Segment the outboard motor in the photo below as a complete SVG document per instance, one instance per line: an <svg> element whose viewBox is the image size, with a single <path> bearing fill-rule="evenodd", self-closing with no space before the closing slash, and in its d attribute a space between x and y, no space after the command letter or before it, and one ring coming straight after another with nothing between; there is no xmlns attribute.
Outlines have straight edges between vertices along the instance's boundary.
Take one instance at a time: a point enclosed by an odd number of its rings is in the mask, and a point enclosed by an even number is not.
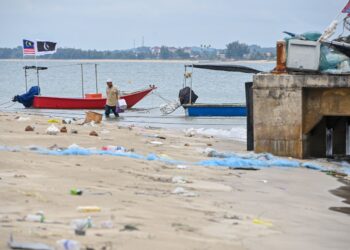
<svg viewBox="0 0 350 250"><path fill-rule="evenodd" d="M198 98L198 97L190 87L185 87L179 91L179 100L181 104L181 105L186 104L191 104L195 103Z"/></svg>
<svg viewBox="0 0 350 250"><path fill-rule="evenodd" d="M32 86L27 93L20 95L18 95L14 96L12 101L14 102L18 102L22 104L27 108L31 107L33 103L34 97L34 96L39 95L40 95L40 87L38 86Z"/></svg>

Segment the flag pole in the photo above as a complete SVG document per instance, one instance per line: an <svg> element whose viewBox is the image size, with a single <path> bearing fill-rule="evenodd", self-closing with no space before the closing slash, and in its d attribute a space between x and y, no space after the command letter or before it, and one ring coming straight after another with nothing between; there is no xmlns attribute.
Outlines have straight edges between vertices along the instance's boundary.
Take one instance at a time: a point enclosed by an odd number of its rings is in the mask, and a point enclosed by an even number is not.
<svg viewBox="0 0 350 250"><path fill-rule="evenodd" d="M37 55L37 41L36 39L35 46L35 51L34 55L35 59L35 63L37 74L37 83L38 87L40 87L39 82L39 74L37 60L36 53Z"/></svg>

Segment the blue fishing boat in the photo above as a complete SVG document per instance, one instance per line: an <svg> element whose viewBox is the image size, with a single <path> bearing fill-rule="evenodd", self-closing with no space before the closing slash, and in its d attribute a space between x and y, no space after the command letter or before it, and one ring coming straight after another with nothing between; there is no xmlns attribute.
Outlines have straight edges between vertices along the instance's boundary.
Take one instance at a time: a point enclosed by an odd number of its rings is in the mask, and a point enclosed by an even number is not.
<svg viewBox="0 0 350 250"><path fill-rule="evenodd" d="M191 65L185 65L185 69L183 89L180 91L179 96L180 102L185 110L186 116L194 117L203 116L227 116L231 117L238 116L247 116L247 108L245 104L230 103L220 104L215 104L195 103L198 97L192 90L192 80L193 68L198 68L203 69L234 72L249 73L255 74L261 72L255 69L244 66L239 65L217 64L193 64ZM188 68L191 68L191 71L188 71Z"/></svg>
<svg viewBox="0 0 350 250"><path fill-rule="evenodd" d="M238 116L246 116L247 114L247 110L246 105L242 104L186 104L182 106L185 110L186 116L194 117L199 116L233 116L231 117Z"/></svg>

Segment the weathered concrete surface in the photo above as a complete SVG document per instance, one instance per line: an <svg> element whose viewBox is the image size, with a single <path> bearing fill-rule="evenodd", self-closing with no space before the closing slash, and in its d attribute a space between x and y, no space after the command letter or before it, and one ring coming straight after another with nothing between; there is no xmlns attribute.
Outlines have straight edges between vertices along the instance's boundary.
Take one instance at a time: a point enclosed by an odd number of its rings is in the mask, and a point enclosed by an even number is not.
<svg viewBox="0 0 350 250"><path fill-rule="evenodd" d="M266 74L259 74L254 77L253 93L254 107L254 146L256 152L268 152L282 156L289 156L299 158L306 158L311 151L305 149L308 144L308 134L325 116L343 116L350 117L350 75L292 75L284 74L280 75Z"/></svg>

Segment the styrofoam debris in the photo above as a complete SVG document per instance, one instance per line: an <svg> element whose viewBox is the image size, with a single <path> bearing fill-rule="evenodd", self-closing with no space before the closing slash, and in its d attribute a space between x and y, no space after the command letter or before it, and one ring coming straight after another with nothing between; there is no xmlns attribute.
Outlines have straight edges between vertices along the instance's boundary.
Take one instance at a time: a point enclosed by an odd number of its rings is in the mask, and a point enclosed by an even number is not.
<svg viewBox="0 0 350 250"><path fill-rule="evenodd" d="M186 192L186 190L182 187L177 187L170 193L175 194L182 194Z"/></svg>
<svg viewBox="0 0 350 250"><path fill-rule="evenodd" d="M60 131L56 126L52 124L52 125L47 128L46 133L50 135L57 135Z"/></svg>
<svg viewBox="0 0 350 250"><path fill-rule="evenodd" d="M180 176L175 176L172 178L172 182L175 183L179 184L183 184L187 183L186 179L184 177Z"/></svg>
<svg viewBox="0 0 350 250"><path fill-rule="evenodd" d="M148 143L155 145L163 145L163 143L159 141L151 141Z"/></svg>
<svg viewBox="0 0 350 250"><path fill-rule="evenodd" d="M30 119L30 117L19 117L18 116L17 121L22 122L31 120Z"/></svg>
<svg viewBox="0 0 350 250"><path fill-rule="evenodd" d="M185 165L177 165L176 168L179 169L188 169L189 167Z"/></svg>

